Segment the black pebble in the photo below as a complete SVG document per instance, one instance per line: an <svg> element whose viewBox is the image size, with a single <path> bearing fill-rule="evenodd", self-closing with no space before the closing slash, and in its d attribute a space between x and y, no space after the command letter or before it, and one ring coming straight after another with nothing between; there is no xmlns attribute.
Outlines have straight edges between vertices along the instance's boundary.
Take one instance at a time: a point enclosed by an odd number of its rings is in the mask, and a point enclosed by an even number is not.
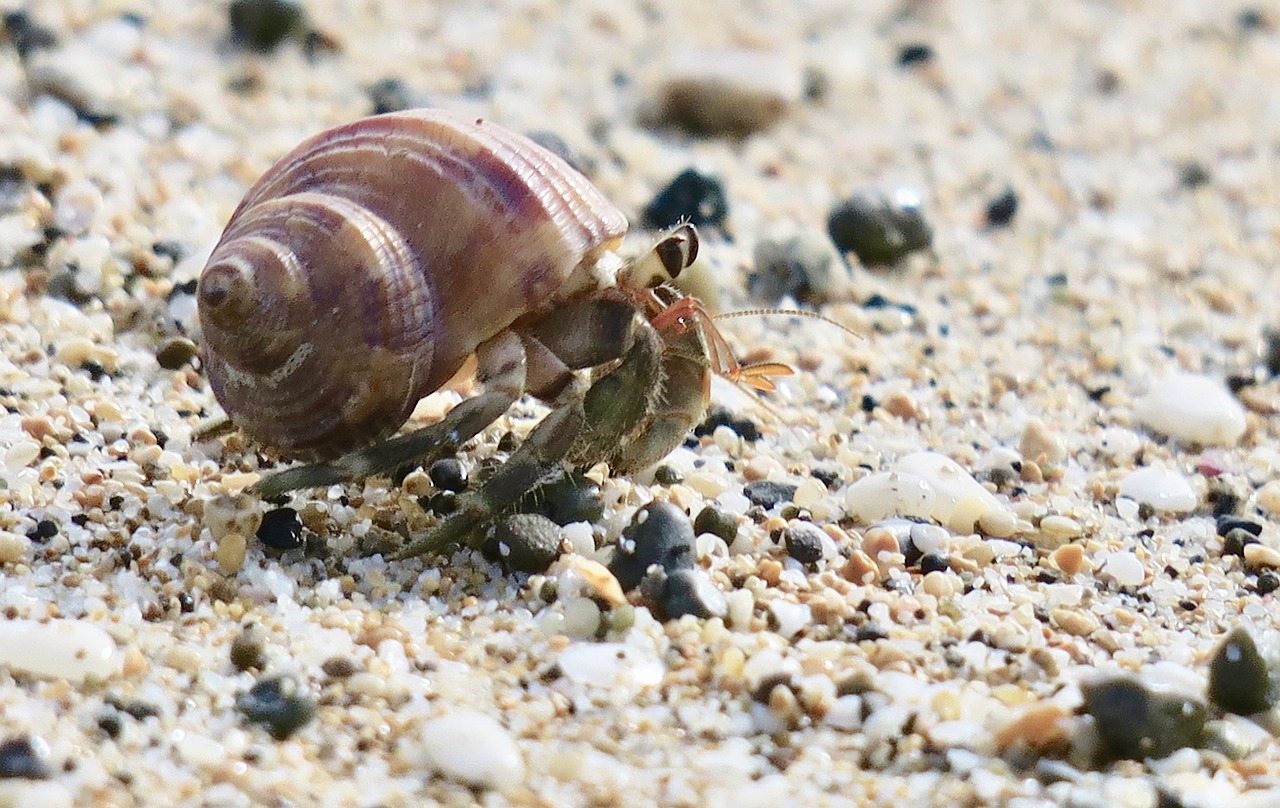
<svg viewBox="0 0 1280 808"><path fill-rule="evenodd" d="M901 47L898 54L897 62L900 67L913 67L929 63L934 57L934 52L931 46L923 43L911 43Z"/></svg>
<svg viewBox="0 0 1280 808"><path fill-rule="evenodd" d="M103 731L107 736L113 739L117 739L123 730L123 719L121 714L118 710L111 708L106 708L98 717L96 722L99 729Z"/></svg>
<svg viewBox="0 0 1280 808"><path fill-rule="evenodd" d="M0 744L0 778L48 779L51 775L36 744L27 736L10 737Z"/></svg>
<svg viewBox="0 0 1280 808"><path fill-rule="evenodd" d="M1254 31L1269 28L1271 24L1264 12L1257 8L1250 7L1242 9L1238 13L1236 19L1237 26L1243 31Z"/></svg>
<svg viewBox="0 0 1280 808"><path fill-rule="evenodd" d="M443 516L454 513L458 507L458 495L451 491L439 491L428 497L422 497L418 498L419 505L425 510Z"/></svg>
<svg viewBox="0 0 1280 808"><path fill-rule="evenodd" d="M1280 374L1280 330L1268 330L1264 333L1262 351L1264 366L1269 374L1274 377Z"/></svg>
<svg viewBox="0 0 1280 808"><path fill-rule="evenodd" d="M727 611L727 601L725 597L706 576L696 569L677 569L668 576L658 606L661 620L675 620L688 614L701 619L724 615Z"/></svg>
<svg viewBox="0 0 1280 808"><path fill-rule="evenodd" d="M839 470L832 468L826 468L818 467L810 470L810 474L824 484L827 489L831 489L840 483L840 474Z"/></svg>
<svg viewBox="0 0 1280 808"><path fill-rule="evenodd" d="M53 48L57 43L57 37L51 29L34 22L26 11L19 10L5 13L3 19L4 30L8 40L12 44L20 59L25 60L33 50Z"/></svg>
<svg viewBox="0 0 1280 808"><path fill-rule="evenodd" d="M559 525L565 525L575 522L598 522L603 516L604 506L598 486L582 474L574 473L562 475L524 495L514 508L516 512L541 514Z"/></svg>
<svg viewBox="0 0 1280 808"><path fill-rule="evenodd" d="M45 542L58 535L59 530L57 524L51 520L47 519L41 519L33 529L27 533L27 537L35 542Z"/></svg>
<svg viewBox="0 0 1280 808"><path fill-rule="evenodd" d="M924 555L920 560L920 567L922 575L937 571L942 572L947 572L950 568L950 560L948 555L944 553L935 552Z"/></svg>
<svg viewBox="0 0 1280 808"><path fill-rule="evenodd" d="M667 465L661 465L656 468L654 472L654 478L656 482L662 485L674 485L683 482L684 476L678 471L672 467Z"/></svg>
<svg viewBox="0 0 1280 808"><path fill-rule="evenodd" d="M300 31L303 24L303 10L301 5L291 0L233 0L228 9L233 41L237 44L259 52L269 52L290 36Z"/></svg>
<svg viewBox="0 0 1280 808"><path fill-rule="evenodd" d="M1266 596L1280 589L1280 576L1269 570L1265 570L1257 575L1256 588L1258 594Z"/></svg>
<svg viewBox="0 0 1280 808"><path fill-rule="evenodd" d="M1227 636L1215 653L1210 665L1209 673L1208 696L1211 702L1224 710L1241 715L1251 715L1268 709L1276 700L1277 695L1270 686L1267 666L1249 633L1245 629L1237 627Z"/></svg>
<svg viewBox="0 0 1280 808"><path fill-rule="evenodd" d="M1217 518L1215 525L1217 535L1225 537L1232 530L1237 528L1245 530L1257 537L1261 535L1263 527L1260 523L1237 516L1228 514Z"/></svg>
<svg viewBox="0 0 1280 808"><path fill-rule="evenodd" d="M284 507L266 511L256 534L258 539L266 546L278 550L291 550L300 547L302 543L302 524L297 513L293 508Z"/></svg>
<svg viewBox="0 0 1280 808"><path fill-rule="evenodd" d="M444 491L461 492L466 490L468 483L468 474L462 463L455 458L443 458L434 462L429 469L428 474L433 484L436 488Z"/></svg>
<svg viewBox="0 0 1280 808"><path fill-rule="evenodd" d="M629 591L639 585L650 565L658 565L669 575L678 569L693 569L696 557L694 528L685 512L670 503L655 500L638 511L619 539L617 548L609 567L624 589Z"/></svg>
<svg viewBox="0 0 1280 808"><path fill-rule="evenodd" d="M825 535L821 529L809 522L800 522L786 528L783 533L783 539L788 555L802 564L810 565L819 562L823 556L823 539Z"/></svg>
<svg viewBox="0 0 1280 808"><path fill-rule="evenodd" d="M720 405L710 408L705 418L694 430L694 434L699 437L710 436L718 426L727 426L745 440L752 443L760 439L759 427L751 419L737 418L728 410Z"/></svg>
<svg viewBox="0 0 1280 808"><path fill-rule="evenodd" d="M1002 194L988 203L985 214L988 227L1004 227L1012 221L1017 211L1018 205L1018 196L1012 189L1008 189Z"/></svg>
<svg viewBox="0 0 1280 808"><path fill-rule="evenodd" d="M262 726L277 740L284 740L313 719L316 711L316 705L314 701L298 693L296 684L288 678L273 678L260 681L237 699L236 706L247 719Z"/></svg>
<svg viewBox="0 0 1280 808"><path fill-rule="evenodd" d="M158 347L155 356L160 367L167 370L178 370L194 359L199 355L199 348L189 339L179 337L170 339Z"/></svg>
<svg viewBox="0 0 1280 808"><path fill-rule="evenodd" d="M697 226L721 226L727 217L728 209L724 188L718 179L700 173L693 169L686 169L672 180L644 209L643 218L647 226L660 229L672 227L683 222L689 222Z"/></svg>
<svg viewBox="0 0 1280 808"><path fill-rule="evenodd" d="M706 533L714 535L722 539L727 544L731 544L737 537L739 522L737 517L726 513L713 506L707 505L699 512L693 523L695 535Z"/></svg>
<svg viewBox="0 0 1280 808"><path fill-rule="evenodd" d="M492 532L482 548L485 557L517 572L534 573L544 572L560 555L562 533L559 525L541 514L513 514L502 519L496 523Z"/></svg>
<svg viewBox="0 0 1280 808"><path fill-rule="evenodd" d="M365 89L372 105L372 114L383 114L407 109L415 105L410 97L408 89L400 79L393 77L388 77L377 81Z"/></svg>
<svg viewBox="0 0 1280 808"><path fill-rule="evenodd" d="M349 657L343 656L335 656L325 660L321 665L321 669L327 676L337 679L342 679L350 677L361 670L360 665L354 660Z"/></svg>
<svg viewBox="0 0 1280 808"><path fill-rule="evenodd" d="M932 230L917 202L865 196L855 196L836 205L828 216L827 226L830 237L840 250L854 253L864 265L873 266L897 263L911 253L929 247L932 241Z"/></svg>
<svg viewBox="0 0 1280 808"><path fill-rule="evenodd" d="M1183 188L1194 189L1208 185L1212 179L1211 171L1202 163L1195 161L1190 161L1179 166L1178 173L1178 182Z"/></svg>
<svg viewBox="0 0 1280 808"><path fill-rule="evenodd" d="M1208 713L1204 705L1195 699L1174 694L1153 692L1134 679L1119 677L1083 685L1082 690L1084 697L1083 710L1093 717L1101 742L1102 764L1121 759L1140 760L1147 758L1163 758L1181 748L1198 746L1202 740L1203 730Z"/></svg>
<svg viewBox="0 0 1280 808"><path fill-rule="evenodd" d="M1248 529L1241 527L1235 527L1228 530L1224 537L1223 555L1243 556L1243 551L1245 546L1259 541L1258 536Z"/></svg>
<svg viewBox="0 0 1280 808"><path fill-rule="evenodd" d="M751 482L745 485L743 491L752 504L767 509L784 502L790 501L797 489L797 485L764 480Z"/></svg>

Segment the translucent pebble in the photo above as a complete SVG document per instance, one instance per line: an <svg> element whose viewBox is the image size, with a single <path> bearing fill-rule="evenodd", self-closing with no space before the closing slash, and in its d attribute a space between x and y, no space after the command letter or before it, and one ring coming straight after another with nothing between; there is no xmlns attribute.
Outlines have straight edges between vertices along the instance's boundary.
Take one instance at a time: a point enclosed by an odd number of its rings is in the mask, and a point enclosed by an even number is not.
<svg viewBox="0 0 1280 808"><path fill-rule="evenodd" d="M1149 466L1133 470L1121 480L1119 487L1119 495L1148 506L1156 510L1177 513L1190 512L1196 508L1198 500L1197 496L1189 481L1181 474L1175 470L1153 466Z"/></svg>
<svg viewBox="0 0 1280 808"><path fill-rule="evenodd" d="M38 677L66 679L78 683L90 678L105 680L119 675L122 668L122 659L115 642L107 632L93 624L74 620L54 620L44 623L32 620L17 619L0 622L0 665Z"/></svg>
<svg viewBox="0 0 1280 808"><path fill-rule="evenodd" d="M600 643L589 641L571 644L562 651L557 661L558 666L565 677L574 683L604 688L625 687L648 687L658 684L666 672L663 664L652 651L619 643Z"/></svg>
<svg viewBox="0 0 1280 808"><path fill-rule="evenodd" d="M1137 586L1141 584L1145 578L1145 571L1140 560L1131 551L1115 551L1108 555L1103 565L1103 571L1115 580L1118 585L1128 587Z"/></svg>
<svg viewBox="0 0 1280 808"><path fill-rule="evenodd" d="M884 472L870 475L849 485L845 491L845 506L849 516L864 523L869 523L892 516L911 516L921 518L931 518L936 508L937 495L930 483L918 474L899 472Z"/></svg>
<svg viewBox="0 0 1280 808"><path fill-rule="evenodd" d="M1208 445L1235 446L1246 429L1245 408L1221 383L1207 376L1196 374L1175 374L1156 381L1148 392L1135 404L1134 415L1137 420L1152 430L1184 442Z"/></svg>
<svg viewBox="0 0 1280 808"><path fill-rule="evenodd" d="M987 511L1001 508L1000 502L967 471L952 459L939 453L926 451L909 454L900 459L894 465L894 471L914 474L926 481L936 494L936 499L929 517L949 527L956 533L970 533L975 523Z"/></svg>
<svg viewBox="0 0 1280 808"><path fill-rule="evenodd" d="M512 789L522 784L525 772L524 760L510 733L494 718L484 713L463 708L423 723L413 739L405 741L398 752L406 762L426 767L449 779L474 787L498 790Z"/></svg>

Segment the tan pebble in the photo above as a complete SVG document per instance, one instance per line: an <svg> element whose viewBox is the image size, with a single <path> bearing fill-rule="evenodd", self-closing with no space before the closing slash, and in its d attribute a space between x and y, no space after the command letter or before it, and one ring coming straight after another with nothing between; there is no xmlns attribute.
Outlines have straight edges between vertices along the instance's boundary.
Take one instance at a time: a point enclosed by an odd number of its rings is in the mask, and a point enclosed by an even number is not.
<svg viewBox="0 0 1280 808"><path fill-rule="evenodd" d="M992 563L995 558L995 551L987 541L980 541L962 550L961 556L980 566L984 566Z"/></svg>
<svg viewBox="0 0 1280 808"><path fill-rule="evenodd" d="M785 476L785 468L776 460L763 454L753 458L743 467L742 472L745 479L749 481L765 480L771 478L781 478Z"/></svg>
<svg viewBox="0 0 1280 808"><path fill-rule="evenodd" d="M1252 543L1244 545L1243 554L1246 565L1253 567L1270 567L1275 568L1280 567L1280 550L1260 543Z"/></svg>
<svg viewBox="0 0 1280 808"><path fill-rule="evenodd" d="M925 593L939 599L945 599L954 596L957 590L957 582L953 575L946 572L935 570L925 575L922 581L922 587Z"/></svg>
<svg viewBox="0 0 1280 808"><path fill-rule="evenodd" d="M1017 520L1014 514L1002 508L992 508L982 513L977 522L978 528L984 535L995 538L1009 538L1017 533Z"/></svg>
<svg viewBox="0 0 1280 808"><path fill-rule="evenodd" d="M1049 649L1042 646L1030 649L1028 654L1029 658L1052 680L1057 678L1060 674L1061 670L1057 660Z"/></svg>
<svg viewBox="0 0 1280 808"><path fill-rule="evenodd" d="M717 662L716 671L719 678L737 680L743 677L746 658L744 652L736 646L731 646L723 652Z"/></svg>
<svg viewBox="0 0 1280 808"><path fill-rule="evenodd" d="M627 600L622 588L615 576L602 564L592 559L576 556L571 559L570 563L586 584L590 587L592 595L603 600L611 606L616 607L627 604Z"/></svg>
<svg viewBox="0 0 1280 808"><path fill-rule="evenodd" d="M897 391L886 396L882 403L883 408L892 415L907 420L918 420L921 416L921 412L914 398L904 391Z"/></svg>
<svg viewBox="0 0 1280 808"><path fill-rule="evenodd" d="M1083 529L1079 522L1066 516L1056 515L1049 515L1040 520L1039 528L1042 532L1052 539L1060 541L1073 539L1082 535Z"/></svg>
<svg viewBox="0 0 1280 808"><path fill-rule="evenodd" d="M15 564L27 559L32 545L31 540L24 536L6 531L0 531L0 564Z"/></svg>
<svg viewBox="0 0 1280 808"><path fill-rule="evenodd" d="M778 516L774 516L766 519L761 525L761 530L766 534L771 536L777 532L783 530L788 527L788 521Z"/></svg>
<svg viewBox="0 0 1280 808"><path fill-rule="evenodd" d="M401 489L404 494L415 497L432 494L435 490L427 471L420 468L413 471L405 477L401 484Z"/></svg>
<svg viewBox="0 0 1280 808"><path fill-rule="evenodd" d="M1050 560L1055 568L1068 575L1076 575L1085 569L1086 563L1083 546L1076 544L1067 544L1059 547L1051 553Z"/></svg>
<svg viewBox="0 0 1280 808"><path fill-rule="evenodd" d="M386 690L386 682L383 676L367 671L361 671L351 675L344 680L344 690L353 695L372 698L382 696Z"/></svg>
<svg viewBox="0 0 1280 808"><path fill-rule="evenodd" d="M827 487L819 480L811 477L806 479L798 485L792 500L799 508L811 508L820 502L827 493Z"/></svg>
<svg viewBox="0 0 1280 808"><path fill-rule="evenodd" d="M95 347L92 341L87 338L80 337L71 339L59 346L57 353L58 360L62 363L71 367L80 367L92 357Z"/></svg>
<svg viewBox="0 0 1280 808"><path fill-rule="evenodd" d="M803 712L795 694L790 687L784 684L778 684L768 693L768 704L769 712L776 718L789 725L796 725L803 716Z"/></svg>
<svg viewBox="0 0 1280 808"><path fill-rule="evenodd" d="M26 416L21 419L20 424L23 431L38 441L42 441L47 436L52 436L55 431L54 425L51 419L47 415L43 415Z"/></svg>
<svg viewBox="0 0 1280 808"><path fill-rule="evenodd" d="M866 584L875 581L879 574L879 568L873 559L866 553L860 550L854 550L840 570L841 577L856 584Z"/></svg>
<svg viewBox="0 0 1280 808"><path fill-rule="evenodd" d="M1020 477L1021 481L1025 483L1043 483L1044 477L1041 468L1035 461L1024 459L1021 464Z"/></svg>
<svg viewBox="0 0 1280 808"><path fill-rule="evenodd" d="M263 518L258 499L246 494L233 495L224 494L212 498L204 502L203 511L203 521L216 541L230 534L235 533L245 536L256 534Z"/></svg>
<svg viewBox="0 0 1280 808"><path fill-rule="evenodd" d="M183 673L196 674L202 669L203 658L199 649L186 645L179 645L171 648L165 657L165 664Z"/></svg>
<svg viewBox="0 0 1280 808"><path fill-rule="evenodd" d="M227 575L236 575L243 567L247 552L247 540L244 535L237 533L228 533L217 540L217 547L215 551L215 559L221 571Z"/></svg>
<svg viewBox="0 0 1280 808"><path fill-rule="evenodd" d="M1070 726L1070 712L1061 705L1050 703L1041 703L1030 708L999 730L996 734L996 742L1003 751L1018 744L1037 751L1047 751L1064 747L1068 739Z"/></svg>
<svg viewBox="0 0 1280 808"><path fill-rule="evenodd" d="M150 665L142 651L135 646L131 646L125 649L122 668L122 674L126 679L133 680L141 678L147 674L150 669Z"/></svg>
<svg viewBox="0 0 1280 808"><path fill-rule="evenodd" d="M220 478L221 485L223 486L224 490L231 494L239 492L259 481L262 475L255 472L249 472L245 473L234 473L225 475Z"/></svg>
<svg viewBox="0 0 1280 808"><path fill-rule="evenodd" d="M862 550L875 559L879 559L881 553L888 553L895 554L900 552L900 545L897 538L888 530L881 528L871 528L864 535L861 545Z"/></svg>
<svg viewBox="0 0 1280 808"><path fill-rule="evenodd" d="M1052 465L1061 461L1065 456L1065 451L1057 435L1051 432L1040 418L1033 418L1028 421L1020 440L1019 450L1024 459L1033 461L1040 464Z"/></svg>
<svg viewBox="0 0 1280 808"><path fill-rule="evenodd" d="M723 477L706 472L695 472L686 478L685 484L706 498L710 499L718 496L728 488L728 484Z"/></svg>
<svg viewBox="0 0 1280 808"><path fill-rule="evenodd" d="M118 422L123 421L124 417L123 411L112 401L104 399L95 400L93 411L95 420L99 423L110 422Z"/></svg>
<svg viewBox="0 0 1280 808"><path fill-rule="evenodd" d="M774 559L763 559L757 566L756 574L770 586L776 586L780 580L780 576L783 570L783 565L778 561Z"/></svg>
<svg viewBox="0 0 1280 808"><path fill-rule="evenodd" d="M1273 480L1258 488L1256 502L1258 506L1270 516L1275 517L1280 516L1280 480Z"/></svg>
<svg viewBox="0 0 1280 808"><path fill-rule="evenodd" d="M1096 618L1087 613L1064 608L1051 610L1050 615L1051 622L1067 633L1075 636L1086 637L1098 630L1099 624Z"/></svg>
<svg viewBox="0 0 1280 808"><path fill-rule="evenodd" d="M403 644L406 638L404 631L399 626L392 624L384 624L369 628L359 636L357 643L375 650L384 642L388 640Z"/></svg>

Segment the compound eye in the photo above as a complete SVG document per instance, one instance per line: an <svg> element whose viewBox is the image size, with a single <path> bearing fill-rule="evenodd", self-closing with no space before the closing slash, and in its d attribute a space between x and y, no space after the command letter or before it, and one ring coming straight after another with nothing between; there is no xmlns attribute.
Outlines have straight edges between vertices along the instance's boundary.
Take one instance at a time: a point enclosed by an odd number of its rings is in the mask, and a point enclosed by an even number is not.
<svg viewBox="0 0 1280 808"><path fill-rule="evenodd" d="M681 272L695 261L698 253L699 240L696 229L692 224L687 223L678 227L669 235L656 245L655 251L666 273L673 279L678 277Z"/></svg>

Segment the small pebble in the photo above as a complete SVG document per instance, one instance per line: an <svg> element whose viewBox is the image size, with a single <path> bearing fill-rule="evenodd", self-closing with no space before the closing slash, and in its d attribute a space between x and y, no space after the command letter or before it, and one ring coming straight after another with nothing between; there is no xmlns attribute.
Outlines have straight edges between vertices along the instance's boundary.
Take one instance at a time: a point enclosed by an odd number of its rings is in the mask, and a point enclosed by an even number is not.
<svg viewBox="0 0 1280 808"><path fill-rule="evenodd" d="M901 46L898 53L897 64L901 67L916 67L930 63L936 57L933 48L927 44L921 43L912 43Z"/></svg>
<svg viewBox="0 0 1280 808"><path fill-rule="evenodd" d="M1043 517L1038 525L1041 531L1055 541L1068 541L1083 535L1083 527L1075 520L1065 516L1054 514Z"/></svg>
<svg viewBox="0 0 1280 808"><path fill-rule="evenodd" d="M1245 409L1220 382L1207 376L1195 374L1179 373L1158 380L1134 406L1134 416L1138 422L1159 433L1186 443L1210 446L1235 446L1246 430Z"/></svg>
<svg viewBox="0 0 1280 808"><path fill-rule="evenodd" d="M791 639L812 622L812 614L811 609L808 605L789 602L781 599L777 599L769 602L769 609L774 619L777 633L787 639Z"/></svg>
<svg viewBox="0 0 1280 808"><path fill-rule="evenodd" d="M664 620L674 620L686 615L692 615L700 619L726 616L728 609L728 603L724 594L701 571L691 568L676 569L669 575L661 592L658 612Z"/></svg>
<svg viewBox="0 0 1280 808"><path fill-rule="evenodd" d="M1209 667L1208 699L1220 708L1241 715L1252 715L1268 709L1277 701L1280 677L1274 677L1269 673L1267 664L1247 630L1237 626L1222 642L1215 653Z"/></svg>
<svg viewBox="0 0 1280 808"><path fill-rule="evenodd" d="M699 227L707 226L716 227L723 225L728 213L727 198L721 182L716 178L699 172L691 168L682 172L658 193L642 212L646 226L657 229L665 229L687 221Z"/></svg>
<svg viewBox="0 0 1280 808"><path fill-rule="evenodd" d="M1019 444L1019 451L1023 458L1032 459L1043 466L1059 463L1065 458L1065 450L1057 434L1049 430L1042 420L1038 418L1032 418L1026 423Z"/></svg>
<svg viewBox="0 0 1280 808"><path fill-rule="evenodd" d="M1280 480L1271 480L1261 486L1257 491L1256 500L1258 507L1266 514L1273 517L1280 517Z"/></svg>
<svg viewBox="0 0 1280 808"><path fill-rule="evenodd" d="M1273 593L1280 589L1280 576L1270 570L1264 570L1258 574L1256 581L1256 589L1259 594L1265 596Z"/></svg>
<svg viewBox="0 0 1280 808"><path fill-rule="evenodd" d="M745 418L737 418L728 410L721 406L714 406L709 409L706 417L699 425L695 427L694 434L699 437L712 435L716 429L722 426L727 426L739 435L744 441L753 442L759 440L761 436L757 425L752 420Z"/></svg>
<svg viewBox="0 0 1280 808"><path fill-rule="evenodd" d="M432 483L437 489L459 493L466 490L468 483L468 476L465 468L460 461L455 458L443 458L432 463L428 472L429 477Z"/></svg>
<svg viewBox="0 0 1280 808"><path fill-rule="evenodd" d="M801 100L805 88L804 74L800 67L788 59L773 53L753 51L711 51L695 48L681 51L676 61L667 68L667 77L658 90L659 116L696 134L744 136L769 127Z"/></svg>
<svg viewBox="0 0 1280 808"><path fill-rule="evenodd" d="M1234 529L1242 529L1256 537L1260 536L1264 526L1256 521L1229 514L1224 514L1215 520L1216 535L1225 537Z"/></svg>
<svg viewBox="0 0 1280 808"><path fill-rule="evenodd" d="M1134 500L1141 505L1146 505L1156 511L1175 513L1186 513L1196 509L1199 499L1187 478L1175 470L1156 466L1146 466L1127 473L1118 486L1118 495Z"/></svg>
<svg viewBox="0 0 1280 808"><path fill-rule="evenodd" d="M222 572L227 575L235 575L242 569L246 559L248 542L244 535L237 533L231 533L223 536L217 542L214 555L215 560Z"/></svg>
<svg viewBox="0 0 1280 808"><path fill-rule="evenodd" d="M304 23L304 13L301 5L293 0L233 0L228 8L233 43L264 53L271 51L286 39L300 33Z"/></svg>
<svg viewBox="0 0 1280 808"><path fill-rule="evenodd" d="M1015 191L1010 188L989 202L986 208L985 215L987 226L991 228L1005 227L1011 223L1018 209L1018 197Z"/></svg>
<svg viewBox="0 0 1280 808"><path fill-rule="evenodd" d="M667 486L679 484L684 481L684 476L679 471L672 467L666 464L657 467L654 471L654 479L658 484Z"/></svg>
<svg viewBox="0 0 1280 808"><path fill-rule="evenodd" d="M844 494L846 511L851 518L863 523L870 523L892 516L931 518L936 506L937 495L932 486L918 474L897 472L883 472L869 475L849 485Z"/></svg>
<svg viewBox="0 0 1280 808"><path fill-rule="evenodd" d="M1243 557L1245 546L1259 543L1258 534L1244 528L1234 527L1227 530L1224 537L1223 555Z"/></svg>
<svg viewBox="0 0 1280 808"><path fill-rule="evenodd" d="M894 264L912 253L929 247L932 242L932 229L924 218L919 195L909 189L899 189L890 196L875 194L862 194L839 203L829 214L827 225L829 234L838 249L845 252L853 252L864 265L871 267Z"/></svg>
<svg viewBox="0 0 1280 808"><path fill-rule="evenodd" d="M561 527L551 520L539 514L512 514L501 519L495 524L483 548L485 557L502 564L510 570L527 573L542 573L560 556L563 533Z"/></svg>
<svg viewBox="0 0 1280 808"><path fill-rule="evenodd" d="M849 296L853 282L849 269L826 235L818 231L804 231L783 239L763 238L757 242L754 251L754 272L749 279L749 289L753 296L772 305L786 297L813 305Z"/></svg>
<svg viewBox="0 0 1280 808"><path fill-rule="evenodd" d="M1054 550L1050 557L1052 565L1067 575L1074 575L1084 570L1086 562L1083 548L1077 544L1065 544Z"/></svg>
<svg viewBox="0 0 1280 808"><path fill-rule="evenodd" d="M743 487L743 492L752 504L767 509L791 500L798 486L792 484L763 480L749 483Z"/></svg>
<svg viewBox="0 0 1280 808"><path fill-rule="evenodd" d="M650 566L657 565L669 575L680 569L693 569L696 560L695 543L695 527L684 512L670 503L655 500L639 510L619 538L617 548L609 567L625 590L631 590L640 584Z"/></svg>
<svg viewBox="0 0 1280 808"><path fill-rule="evenodd" d="M824 555L824 545L831 540L821 529L809 522L797 521L783 531L783 539L788 555L802 564L811 565L821 561Z"/></svg>
<svg viewBox="0 0 1280 808"><path fill-rule="evenodd" d="M255 624L251 624L243 629L233 641L230 650L230 660L233 666L239 671L262 670L266 667L266 638L262 629Z"/></svg>
<svg viewBox="0 0 1280 808"><path fill-rule="evenodd" d="M693 523L695 535L707 533L720 537L726 544L731 544L737 538L739 527L739 521L737 517L727 513L713 506L707 505L699 512Z"/></svg>
<svg viewBox="0 0 1280 808"><path fill-rule="evenodd" d="M0 744L0 779L19 778L37 780L51 778L51 772L47 764L49 752L48 746L41 739L34 739L29 736L17 736L8 738Z"/></svg>
<svg viewBox="0 0 1280 808"><path fill-rule="evenodd" d="M315 717L316 709L315 701L301 693L293 680L285 677L276 677L259 681L248 691L237 698L236 707L247 719L264 727L278 741L285 740Z"/></svg>
<svg viewBox="0 0 1280 808"><path fill-rule="evenodd" d="M107 632L92 623L74 620L51 620L45 623L24 619L13 619L0 622L0 665L32 676L65 679L76 684L91 680L110 680L120 674L122 661L115 642Z"/></svg>
<svg viewBox="0 0 1280 808"><path fill-rule="evenodd" d="M7 564L15 564L27 560L30 555L32 547L32 540L24 536L6 531L0 531L0 565Z"/></svg>
<svg viewBox="0 0 1280 808"><path fill-rule="evenodd" d="M1252 568L1266 567L1275 569L1280 567L1280 549L1259 543L1250 543L1243 548L1242 555L1247 567Z"/></svg>
<svg viewBox="0 0 1280 808"><path fill-rule="evenodd" d="M296 549L302 545L302 523L296 510L287 506L270 510L263 514L261 523L256 532L257 538L266 546L275 550L286 551Z"/></svg>
<svg viewBox="0 0 1280 808"><path fill-rule="evenodd" d="M1083 685L1084 711L1093 717L1101 743L1100 756L1103 764L1119 759L1142 760L1148 758L1163 758L1184 747L1197 747L1201 742L1208 711L1198 700L1169 693L1153 692L1134 679L1117 677Z"/></svg>
<svg viewBox="0 0 1280 808"><path fill-rule="evenodd" d="M204 502L203 513L203 522L216 542L229 534L237 533L245 536L255 534L262 522L262 514L258 507L258 501L250 495L241 493L233 495L225 494L214 497Z"/></svg>
<svg viewBox="0 0 1280 808"><path fill-rule="evenodd" d="M367 87L366 91L372 108L370 113L376 115L399 111L417 106L404 82L397 77L388 77L376 81Z"/></svg>
<svg viewBox="0 0 1280 808"><path fill-rule="evenodd" d="M525 777L525 765L519 749L509 731L490 715L466 708L454 708L451 712L425 722L413 734L402 741L398 752L408 763L430 769L447 778L475 788L509 792L522 785Z"/></svg>
<svg viewBox="0 0 1280 808"><path fill-rule="evenodd" d="M168 370L178 370L185 366L199 355L199 349L193 341L184 337L175 337L164 342L156 351L156 359L161 368Z"/></svg>
<svg viewBox="0 0 1280 808"><path fill-rule="evenodd" d="M1133 552L1125 550L1110 552L1103 563L1102 570L1114 580L1117 585L1124 587L1137 587L1145 580L1146 574L1141 562Z"/></svg>

